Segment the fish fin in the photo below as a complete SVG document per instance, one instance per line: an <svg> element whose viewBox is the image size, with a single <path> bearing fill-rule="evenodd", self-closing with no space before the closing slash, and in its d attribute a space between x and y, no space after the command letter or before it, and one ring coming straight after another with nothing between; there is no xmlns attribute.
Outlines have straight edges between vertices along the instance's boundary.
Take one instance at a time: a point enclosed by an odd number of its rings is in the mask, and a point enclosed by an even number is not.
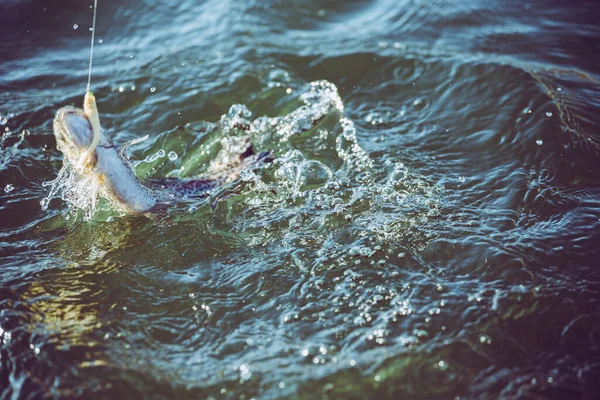
<svg viewBox="0 0 600 400"><path fill-rule="evenodd" d="M231 196L239 194L243 189L247 183L242 181L232 187L224 188L219 191L210 202L212 211L214 211L220 201L225 200Z"/></svg>
<svg viewBox="0 0 600 400"><path fill-rule="evenodd" d="M136 138L125 143L118 147L118 152L122 157L126 157L126 153L127 149L131 146L142 142L148 139L149 135L148 134L144 135L144 136Z"/></svg>

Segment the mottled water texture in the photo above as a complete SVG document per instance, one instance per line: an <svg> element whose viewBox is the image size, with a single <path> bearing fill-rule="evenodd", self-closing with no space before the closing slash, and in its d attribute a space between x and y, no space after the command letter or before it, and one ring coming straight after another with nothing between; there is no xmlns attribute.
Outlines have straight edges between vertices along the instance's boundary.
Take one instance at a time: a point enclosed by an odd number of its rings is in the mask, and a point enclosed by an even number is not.
<svg viewBox="0 0 600 400"><path fill-rule="evenodd" d="M50 127L57 108L82 104L87 75L91 1L8 0L0 6L0 399L77 398L302 398L515 398L594 399L600 395L600 52L599 3L594 1L433 0L309 1L260 0L99 1L93 88L104 125L118 145L147 134L149 139L128 148L138 175L143 178L184 177L206 172L231 137L249 137L257 151L271 151L274 161L219 189L206 199L182 199L159 219L119 214L101 199L92 213L81 192L57 188L49 201L43 201L64 164Z"/></svg>

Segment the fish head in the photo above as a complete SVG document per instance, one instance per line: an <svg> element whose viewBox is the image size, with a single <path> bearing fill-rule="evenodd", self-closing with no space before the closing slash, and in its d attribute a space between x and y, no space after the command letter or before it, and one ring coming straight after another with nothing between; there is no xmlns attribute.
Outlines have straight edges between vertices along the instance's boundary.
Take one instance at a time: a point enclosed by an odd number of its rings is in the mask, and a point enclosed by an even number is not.
<svg viewBox="0 0 600 400"><path fill-rule="evenodd" d="M71 163L75 164L89 147L92 143L94 134L90 122L82 109L70 106L66 106L59 109L56 114L53 124L54 133L57 143L57 149L63 153Z"/></svg>

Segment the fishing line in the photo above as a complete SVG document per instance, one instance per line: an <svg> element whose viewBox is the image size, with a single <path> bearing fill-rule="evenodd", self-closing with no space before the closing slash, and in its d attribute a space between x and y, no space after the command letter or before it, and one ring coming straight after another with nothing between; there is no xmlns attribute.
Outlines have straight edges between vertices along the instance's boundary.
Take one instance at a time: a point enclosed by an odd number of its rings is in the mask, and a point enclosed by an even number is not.
<svg viewBox="0 0 600 400"><path fill-rule="evenodd" d="M94 5L92 29L90 55L87 89L84 98L83 111L89 122L92 129L92 135L91 142L88 148L82 153L78 163L78 165L82 170L93 158L94 152L100 141L101 133L101 128L99 118L99 114L97 109L95 97L90 90L92 69L93 53L96 24L97 0L94 0Z"/></svg>
<svg viewBox="0 0 600 400"><path fill-rule="evenodd" d="M93 56L94 42L96 26L97 1L98 0L94 0L93 13L93 21L92 25L91 44L90 53L89 68L88 77L87 90L85 91L89 92L90 90L91 84L92 66Z"/></svg>

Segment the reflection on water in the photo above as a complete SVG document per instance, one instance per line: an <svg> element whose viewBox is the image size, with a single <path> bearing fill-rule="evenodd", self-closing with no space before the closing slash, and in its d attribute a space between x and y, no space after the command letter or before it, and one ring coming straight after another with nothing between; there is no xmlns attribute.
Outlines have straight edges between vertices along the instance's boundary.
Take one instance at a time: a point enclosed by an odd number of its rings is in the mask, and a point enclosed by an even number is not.
<svg viewBox="0 0 600 400"><path fill-rule="evenodd" d="M140 179L183 178L213 171L240 137L251 141L257 151L271 151L274 161L216 189L207 199L181 199L159 218L121 215L102 200L89 219L89 185L74 179L40 208L50 189L41 184L55 179L64 164L51 132L53 113L64 104L80 104L86 75L89 9L87 4L31 1L0 4L1 47L7 55L0 63L0 258L0 398L82 397L239 398L443 398L520 397L595 398L598 394L600 347L598 249L600 226L598 160L598 69L592 58L598 30L594 3L526 2L383 1L237 2L104 2L99 6L97 57L93 83L102 119L117 144L148 134L149 139L129 147L130 158Z"/></svg>

